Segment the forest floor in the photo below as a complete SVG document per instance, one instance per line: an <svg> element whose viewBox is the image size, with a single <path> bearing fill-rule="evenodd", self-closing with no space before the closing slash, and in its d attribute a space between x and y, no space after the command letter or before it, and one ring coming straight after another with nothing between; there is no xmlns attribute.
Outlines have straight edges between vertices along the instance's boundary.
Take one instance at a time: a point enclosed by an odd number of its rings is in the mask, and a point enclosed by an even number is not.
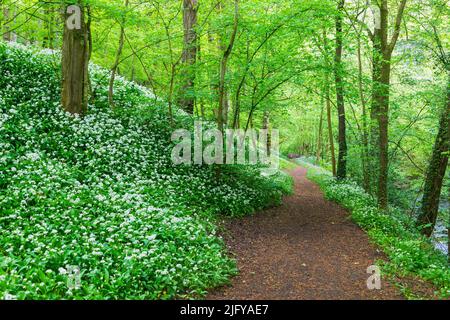
<svg viewBox="0 0 450 320"><path fill-rule="evenodd" d="M215 289L208 294L207 299L404 299L399 289L385 279L381 278L381 290L368 290L366 282L369 276L366 269L378 259L385 259L385 255L370 242L366 233L350 220L348 212L338 205L325 199L318 186L306 179L306 168L296 168L290 172L295 179L294 193L290 196L285 197L282 205L242 219L234 219L226 222L224 237L228 247L237 260L240 274L232 279L230 285Z"/></svg>

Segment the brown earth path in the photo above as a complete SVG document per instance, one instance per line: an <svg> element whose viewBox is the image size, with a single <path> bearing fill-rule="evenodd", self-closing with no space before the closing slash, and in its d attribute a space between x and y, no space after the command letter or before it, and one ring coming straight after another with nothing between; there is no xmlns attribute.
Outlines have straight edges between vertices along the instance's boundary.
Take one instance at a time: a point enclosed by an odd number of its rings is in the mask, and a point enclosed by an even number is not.
<svg viewBox="0 0 450 320"><path fill-rule="evenodd" d="M291 173L295 180L294 195L285 197L282 205L243 219L233 220L227 223L224 237L231 253L236 257L240 274L232 279L232 285L212 290L206 299L381 299L404 299L398 290L382 277L382 290L368 290L366 283L369 276L366 272L368 266L372 265L378 259L382 259L383 255L375 246L370 243L367 234L349 219L349 214L340 206L325 199L319 187L306 178L306 168L296 168Z"/></svg>

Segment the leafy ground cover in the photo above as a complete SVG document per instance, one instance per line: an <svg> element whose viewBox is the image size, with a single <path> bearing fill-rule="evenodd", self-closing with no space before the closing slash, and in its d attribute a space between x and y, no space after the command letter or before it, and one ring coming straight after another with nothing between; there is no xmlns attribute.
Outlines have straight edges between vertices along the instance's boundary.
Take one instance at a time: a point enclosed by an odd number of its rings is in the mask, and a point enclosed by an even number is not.
<svg viewBox="0 0 450 320"><path fill-rule="evenodd" d="M283 191L288 191L291 181L281 174L270 177L261 176L257 168L242 166L226 167L218 179L213 168L204 166L174 166L171 161L170 124L166 117L166 104L156 101L147 89L118 77L115 89L116 110L112 111L107 102L108 71L91 64L91 78L94 98L85 117L71 117L60 109L58 54L0 44L0 202L0 297L15 299L119 299L164 299L203 295L206 289L225 283L236 271L235 262L227 256L222 239L217 234L216 220L220 215L241 216L280 202ZM191 123L192 119L178 112L176 123L180 126ZM74 276L80 285L67 286Z"/></svg>

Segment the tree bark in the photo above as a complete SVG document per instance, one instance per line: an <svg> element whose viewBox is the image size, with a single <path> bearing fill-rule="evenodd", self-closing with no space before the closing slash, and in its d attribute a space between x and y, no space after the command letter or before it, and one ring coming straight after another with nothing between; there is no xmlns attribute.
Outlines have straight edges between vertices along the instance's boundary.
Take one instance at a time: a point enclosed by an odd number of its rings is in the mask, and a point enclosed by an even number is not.
<svg viewBox="0 0 450 320"><path fill-rule="evenodd" d="M389 43L388 38L388 21L389 17L388 4L388 0L381 0L379 3L375 1L379 9L379 26L376 25L375 31L373 35L373 84L372 95L371 126L372 155L378 155L378 190L377 195L379 208L386 211L388 207L388 130L389 120L388 116L389 112L390 76L391 72L391 57L400 33L401 24L406 4L406 0L401 0L397 13L393 34ZM377 131L375 128L375 120L378 125Z"/></svg>
<svg viewBox="0 0 450 320"><path fill-rule="evenodd" d="M321 157L322 151L322 141L323 123L323 115L324 111L323 100L324 100L322 97L321 106L321 110L320 115L318 132L317 143L316 158L316 162L319 163Z"/></svg>
<svg viewBox="0 0 450 320"><path fill-rule="evenodd" d="M195 101L195 98L193 94L195 78L195 73L192 66L196 63L197 49L197 35L196 30L197 20L198 0L183 0L183 19L184 37L182 57L182 61L186 69L183 79L182 94L179 100L180 105L184 110L190 114L193 114Z"/></svg>
<svg viewBox="0 0 450 320"><path fill-rule="evenodd" d="M64 27L62 51L62 87L61 100L63 109L72 114L77 114L81 115L87 113L88 91L88 73L89 51L89 45L88 34L84 16L84 7L80 0L77 4L80 10L79 23L79 28L73 26L69 28L66 23L71 14L67 12L66 6L65 11L63 15L64 19Z"/></svg>
<svg viewBox="0 0 450 320"><path fill-rule="evenodd" d="M450 144L450 73L447 88L447 101L440 118L438 135L437 136L434 145L431 159L428 168L425 180L424 191L420 212L417 221L417 225L421 228L421 232L428 237L430 237L433 231L438 213L440 195L448 163Z"/></svg>
<svg viewBox="0 0 450 320"><path fill-rule="evenodd" d="M345 108L344 101L344 88L342 76L343 72L342 63L343 40L342 39L342 19L345 0L339 0L338 6L338 10L336 18L336 41L335 64L334 70L335 74L336 98L338 113L338 136L339 148L337 168L337 178L341 180L346 178L346 161L347 153L346 130Z"/></svg>
<svg viewBox="0 0 450 320"><path fill-rule="evenodd" d="M359 34L358 36L358 46L357 50L358 68L358 80L359 94L361 103L362 111L362 142L363 146L362 155L362 159L363 187L366 192L370 194L371 192L371 187L369 169L369 148L368 135L367 114L366 101L364 96L363 81L363 73L361 51L361 39Z"/></svg>
<svg viewBox="0 0 450 320"><path fill-rule="evenodd" d="M12 40L10 29L10 27L4 22L8 23L10 12L9 8L5 6L4 8L3 6L3 24L2 22L3 28L2 32L3 34L3 40L8 42Z"/></svg>
<svg viewBox="0 0 450 320"><path fill-rule="evenodd" d="M269 156L270 158L271 152L271 135L269 134L270 120L270 112L268 111L264 111L263 120L263 125L262 129L265 130L266 130L267 134L266 144L265 149L266 147L267 156Z"/></svg>
<svg viewBox="0 0 450 320"><path fill-rule="evenodd" d="M43 48L47 48L54 49L54 40L55 36L54 31L54 9L52 5L53 4L47 4L45 5L44 14L48 19L45 23L46 29L46 35L44 36L42 44Z"/></svg>

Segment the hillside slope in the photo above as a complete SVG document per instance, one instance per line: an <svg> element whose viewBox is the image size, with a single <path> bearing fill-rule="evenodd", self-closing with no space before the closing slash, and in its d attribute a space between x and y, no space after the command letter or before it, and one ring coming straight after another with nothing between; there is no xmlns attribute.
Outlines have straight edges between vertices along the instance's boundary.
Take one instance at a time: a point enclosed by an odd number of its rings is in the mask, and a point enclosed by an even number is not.
<svg viewBox="0 0 450 320"><path fill-rule="evenodd" d="M150 299L198 296L208 288L223 284L236 271L235 262L228 257L222 240L216 234L218 214L243 215L280 201L282 193L289 181L282 175L269 178L261 177L256 169L248 167L226 167L219 180L210 166L174 166L171 161L170 125L165 116L167 112L164 103L155 103L149 90L119 78L115 89L117 110L111 111L107 102L108 71L91 65L91 78L95 95L84 118L67 116L60 108L58 55L38 52L28 49L0 44L0 297L23 299L35 298L54 299L120 298ZM188 125L193 121L188 116L177 115L177 126Z"/></svg>

